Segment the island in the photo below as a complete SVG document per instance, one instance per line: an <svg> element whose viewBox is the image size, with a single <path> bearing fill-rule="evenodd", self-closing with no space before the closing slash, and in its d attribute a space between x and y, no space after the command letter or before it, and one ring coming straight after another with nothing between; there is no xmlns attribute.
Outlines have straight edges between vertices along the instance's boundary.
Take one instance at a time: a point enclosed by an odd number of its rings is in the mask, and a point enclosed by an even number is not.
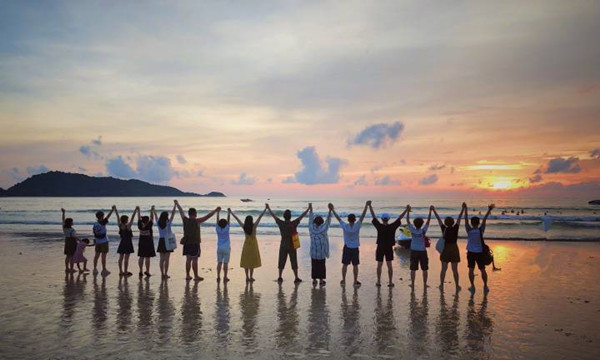
<svg viewBox="0 0 600 360"><path fill-rule="evenodd" d="M0 188L0 196L5 197L225 197L224 193L212 191L206 194L201 194L190 192L185 192L170 186L157 185L134 179L126 180L109 177L94 177L82 174L53 171L35 175L5 190Z"/></svg>

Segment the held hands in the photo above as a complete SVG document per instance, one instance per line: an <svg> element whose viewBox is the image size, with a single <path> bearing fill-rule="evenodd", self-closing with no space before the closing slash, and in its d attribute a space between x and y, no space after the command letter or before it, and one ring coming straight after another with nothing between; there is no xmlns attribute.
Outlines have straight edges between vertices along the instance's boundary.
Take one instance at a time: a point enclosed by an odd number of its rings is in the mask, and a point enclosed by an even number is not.
<svg viewBox="0 0 600 360"><path fill-rule="evenodd" d="M367 206L373 206L371 205L372 203L371 199L370 201L369 199L366 203Z"/></svg>
<svg viewBox="0 0 600 360"><path fill-rule="evenodd" d="M467 206L466 202L463 202L462 204L462 208L465 209L467 208Z"/></svg>
<svg viewBox="0 0 600 360"><path fill-rule="evenodd" d="M488 207L490 211L494 209L495 208L495 204L493 203L488 206Z"/></svg>
<svg viewBox="0 0 600 360"><path fill-rule="evenodd" d="M67 211L63 208L61 208L61 212L64 213Z"/></svg>
<svg viewBox="0 0 600 360"><path fill-rule="evenodd" d="M407 205L406 208L407 212L409 212L409 214L412 210L412 209L410 205Z"/></svg>
<svg viewBox="0 0 600 360"><path fill-rule="evenodd" d="M431 211L435 211L435 208L432 204L429 209Z"/></svg>
<svg viewBox="0 0 600 360"><path fill-rule="evenodd" d="M334 210L334 205L331 203L329 203L328 206L329 210Z"/></svg>

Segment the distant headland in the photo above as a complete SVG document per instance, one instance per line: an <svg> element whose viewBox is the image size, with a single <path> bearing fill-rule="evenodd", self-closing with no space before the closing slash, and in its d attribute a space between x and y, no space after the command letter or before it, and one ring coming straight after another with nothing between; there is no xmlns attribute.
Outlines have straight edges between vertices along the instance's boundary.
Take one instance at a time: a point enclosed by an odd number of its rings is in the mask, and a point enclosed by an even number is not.
<svg viewBox="0 0 600 360"><path fill-rule="evenodd" d="M0 197L152 197L222 197L226 195L220 192L210 192L206 194L200 194L189 192L184 192L173 187L152 184L139 180L124 180L111 177L94 177L82 174L53 171L35 175L5 190L0 188Z"/></svg>

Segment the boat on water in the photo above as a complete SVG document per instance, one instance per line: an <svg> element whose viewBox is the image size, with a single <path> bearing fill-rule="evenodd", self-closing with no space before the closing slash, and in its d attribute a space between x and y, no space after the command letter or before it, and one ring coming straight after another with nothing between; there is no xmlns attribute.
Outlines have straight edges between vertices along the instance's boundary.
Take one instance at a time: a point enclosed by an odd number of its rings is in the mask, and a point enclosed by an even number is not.
<svg viewBox="0 0 600 360"><path fill-rule="evenodd" d="M244 199L240 199L240 201L245 202L253 202L253 200L251 199L246 198Z"/></svg>
<svg viewBox="0 0 600 360"><path fill-rule="evenodd" d="M396 236L396 242L401 248L406 249L410 249L411 242L412 240L412 236L409 229L408 230L408 226L404 226L400 228L400 234Z"/></svg>
<svg viewBox="0 0 600 360"><path fill-rule="evenodd" d="M600 205L600 200L592 200L588 202L588 204L593 205Z"/></svg>

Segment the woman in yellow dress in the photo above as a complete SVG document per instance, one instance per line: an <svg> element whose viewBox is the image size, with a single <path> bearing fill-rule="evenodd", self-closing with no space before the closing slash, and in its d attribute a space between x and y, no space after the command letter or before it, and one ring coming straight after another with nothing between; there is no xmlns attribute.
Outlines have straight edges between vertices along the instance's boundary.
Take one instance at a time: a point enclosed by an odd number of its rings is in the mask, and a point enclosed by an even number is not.
<svg viewBox="0 0 600 360"><path fill-rule="evenodd" d="M245 221L242 223L232 210L231 214L244 230L245 238L241 256L240 267L244 268L246 276L246 282L252 282L256 280L253 277L254 269L261 266L261 259L256 234L258 225L266 211L266 207L254 223L252 215L246 216Z"/></svg>

